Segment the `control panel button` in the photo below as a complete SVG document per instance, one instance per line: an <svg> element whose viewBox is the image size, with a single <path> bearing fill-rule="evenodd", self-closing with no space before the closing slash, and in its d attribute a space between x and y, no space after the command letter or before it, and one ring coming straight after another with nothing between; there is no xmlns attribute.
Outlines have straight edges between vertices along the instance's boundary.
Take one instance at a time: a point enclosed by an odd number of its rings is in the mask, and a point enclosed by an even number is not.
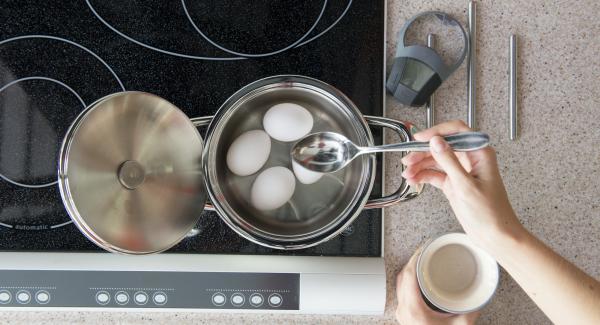
<svg viewBox="0 0 600 325"><path fill-rule="evenodd" d="M167 295L163 292L155 292L153 296L153 300L156 305L162 305L166 304L167 300Z"/></svg>
<svg viewBox="0 0 600 325"><path fill-rule="evenodd" d="M120 291L116 293L115 297L115 301L120 305L124 305L128 303L129 301L129 296L127 292L123 291Z"/></svg>
<svg viewBox="0 0 600 325"><path fill-rule="evenodd" d="M44 290L41 290L37 292L35 296L36 302L39 304L47 304L50 300L50 293Z"/></svg>
<svg viewBox="0 0 600 325"><path fill-rule="evenodd" d="M144 292L136 292L134 296L135 303L139 305L144 305L147 303L148 299L148 295Z"/></svg>
<svg viewBox="0 0 600 325"><path fill-rule="evenodd" d="M11 302L12 297L10 292L6 290L0 290L0 304L7 304Z"/></svg>
<svg viewBox="0 0 600 325"><path fill-rule="evenodd" d="M239 307L243 305L245 301L245 296L241 293L234 293L231 297L231 302L233 306Z"/></svg>
<svg viewBox="0 0 600 325"><path fill-rule="evenodd" d="M268 299L269 305L273 307L279 307L282 303L283 300L280 294L274 293L275 294L271 294Z"/></svg>
<svg viewBox="0 0 600 325"><path fill-rule="evenodd" d="M26 304L30 302L31 300L31 295L28 291L24 290L22 290L17 292L16 297L17 301L21 304Z"/></svg>
<svg viewBox="0 0 600 325"><path fill-rule="evenodd" d="M250 304L254 307L259 307L263 304L264 300L263 296L262 295L258 293L255 293L250 296Z"/></svg>
<svg viewBox="0 0 600 325"><path fill-rule="evenodd" d="M226 297L223 293L219 292L216 293L212 295L212 303L216 306L222 306L224 305L226 301Z"/></svg>
<svg viewBox="0 0 600 325"><path fill-rule="evenodd" d="M96 293L96 302L101 305L105 305L109 303L110 301L110 296L108 292L104 291L100 291Z"/></svg>

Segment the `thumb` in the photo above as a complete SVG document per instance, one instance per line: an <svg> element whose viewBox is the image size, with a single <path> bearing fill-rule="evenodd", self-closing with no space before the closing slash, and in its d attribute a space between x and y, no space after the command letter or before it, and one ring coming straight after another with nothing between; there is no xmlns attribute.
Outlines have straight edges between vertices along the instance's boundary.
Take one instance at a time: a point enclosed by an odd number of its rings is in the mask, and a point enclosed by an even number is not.
<svg viewBox="0 0 600 325"><path fill-rule="evenodd" d="M419 293L420 291L416 276L416 266L422 247L419 247L414 253L406 264L398 274L396 283L397 297L398 301L402 301L404 297L402 295L401 289L403 288L405 294L412 296Z"/></svg>
<svg viewBox="0 0 600 325"><path fill-rule="evenodd" d="M443 138L439 136L435 136L430 139L431 153L438 165L439 165L452 181L464 182L468 180L469 176L466 170L463 168L454 152Z"/></svg>

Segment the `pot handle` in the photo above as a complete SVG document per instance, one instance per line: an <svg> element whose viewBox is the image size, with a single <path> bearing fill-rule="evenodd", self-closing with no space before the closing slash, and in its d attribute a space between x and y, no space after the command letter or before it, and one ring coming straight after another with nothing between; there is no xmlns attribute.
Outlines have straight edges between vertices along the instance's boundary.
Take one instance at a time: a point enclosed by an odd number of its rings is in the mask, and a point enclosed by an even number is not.
<svg viewBox="0 0 600 325"><path fill-rule="evenodd" d="M194 126L199 127L201 127L208 126L212 120L214 116L202 116L204 117L200 117L192 118L190 119L194 125Z"/></svg>
<svg viewBox="0 0 600 325"><path fill-rule="evenodd" d="M192 118L190 119L196 128L208 126L212 120L214 116L203 116L205 117L200 117ZM206 204L205 202L204 211L216 211L215 207L209 199L208 198Z"/></svg>
<svg viewBox="0 0 600 325"><path fill-rule="evenodd" d="M409 185L403 177L402 182L398 190L391 194L376 198L372 198L368 200L365 206L368 209L381 208L397 204L397 203L409 200L419 195L423 189L423 185L421 184L414 186ZM415 126L408 122L399 121L387 118L375 116L365 116L367 123L371 126L383 127L391 129L400 135L401 139L406 142L413 140L413 135L417 130Z"/></svg>

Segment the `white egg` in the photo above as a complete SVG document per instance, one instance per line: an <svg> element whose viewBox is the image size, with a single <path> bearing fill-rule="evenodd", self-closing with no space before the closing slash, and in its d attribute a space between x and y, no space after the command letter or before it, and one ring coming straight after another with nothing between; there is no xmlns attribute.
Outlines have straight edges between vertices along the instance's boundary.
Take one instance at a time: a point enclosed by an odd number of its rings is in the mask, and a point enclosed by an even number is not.
<svg viewBox="0 0 600 325"><path fill-rule="evenodd" d="M302 166L296 162L292 160L292 165L294 173L299 181L303 184L312 184L318 181L323 175L323 173L316 172L308 169Z"/></svg>
<svg viewBox="0 0 600 325"><path fill-rule="evenodd" d="M251 193L251 203L256 209L263 210L272 210L282 207L292 196L295 189L295 180L294 175L288 168L282 167L271 167L261 172L257 177L252 186Z"/></svg>
<svg viewBox="0 0 600 325"><path fill-rule="evenodd" d="M268 159L271 149L271 141L268 134L261 130L252 130L244 133L234 140L228 150L226 160L229 170L235 174L241 176L247 176L255 173L261 169Z"/></svg>
<svg viewBox="0 0 600 325"><path fill-rule="evenodd" d="M285 142L295 141L300 139L306 135L312 130L313 124L313 118L310 112L302 106L291 103L282 103L273 106L265 113L263 120L263 126L266 132L272 137L277 140Z"/></svg>

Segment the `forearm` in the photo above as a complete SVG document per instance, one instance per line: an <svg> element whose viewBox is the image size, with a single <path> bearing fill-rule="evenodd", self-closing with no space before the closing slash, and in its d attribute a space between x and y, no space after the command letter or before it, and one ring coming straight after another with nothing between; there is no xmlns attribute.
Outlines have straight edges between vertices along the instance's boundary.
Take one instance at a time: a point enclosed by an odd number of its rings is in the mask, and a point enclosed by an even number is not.
<svg viewBox="0 0 600 325"><path fill-rule="evenodd" d="M516 281L547 316L556 324L600 324L600 283L582 271L553 251L523 228L517 232L498 236L495 252L491 252L500 264Z"/></svg>

